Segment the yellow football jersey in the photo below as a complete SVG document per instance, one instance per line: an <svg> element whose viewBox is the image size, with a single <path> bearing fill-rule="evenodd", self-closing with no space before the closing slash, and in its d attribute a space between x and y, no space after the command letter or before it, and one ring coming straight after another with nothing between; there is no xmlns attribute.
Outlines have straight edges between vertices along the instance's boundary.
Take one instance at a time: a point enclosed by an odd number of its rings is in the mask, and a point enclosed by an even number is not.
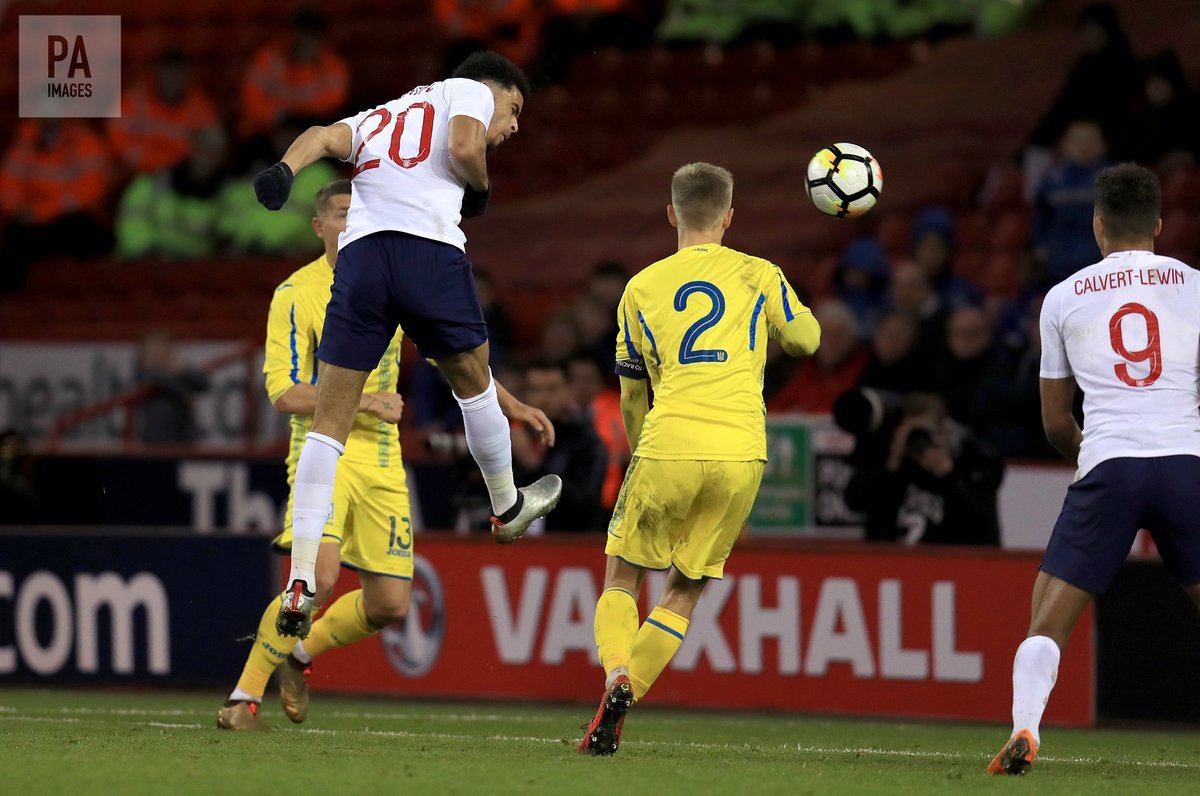
<svg viewBox="0 0 1200 796"><path fill-rule="evenodd" d="M648 459L742 461L766 460L765 413L762 389L768 337L798 315L809 313L776 265L715 243L686 248L649 266L629 280L618 311L617 372L626 377L650 379L654 401L642 429L635 454Z"/></svg>
<svg viewBox="0 0 1200 796"><path fill-rule="evenodd" d="M322 332L333 279L333 269L323 256L296 271L276 289L269 312L264 371L267 391L272 403L296 383L316 383L320 369L315 356ZM358 413L345 446L345 458L356 463L374 464L380 467L402 467L397 427L364 413ZM403 330L398 329L378 365L369 375L364 388L366 392L396 392ZM311 416L295 416L291 418L292 433L288 460L289 483L312 420Z"/></svg>

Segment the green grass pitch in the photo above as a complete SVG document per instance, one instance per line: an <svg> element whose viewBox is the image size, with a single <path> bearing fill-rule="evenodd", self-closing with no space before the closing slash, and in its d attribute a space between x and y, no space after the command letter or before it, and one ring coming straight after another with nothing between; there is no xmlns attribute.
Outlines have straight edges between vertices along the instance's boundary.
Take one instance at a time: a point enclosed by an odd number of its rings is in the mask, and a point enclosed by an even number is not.
<svg viewBox="0 0 1200 796"><path fill-rule="evenodd" d="M0 791L15 794L228 794L255 793L370 794L425 793L670 794L744 793L817 794L864 793L1191 793L1200 779L1200 734L1193 731L1072 731L1049 728L1041 760L1022 778L991 778L982 772L1004 739L1005 727L846 720L739 713L708 713L636 708L627 719L624 743L614 758L586 758L575 753L581 725L593 712L588 706L439 703L315 696L309 722L298 727L288 723L269 694L263 713L274 730L255 734L218 731L213 724L222 695L190 692L107 692L0 688Z"/></svg>

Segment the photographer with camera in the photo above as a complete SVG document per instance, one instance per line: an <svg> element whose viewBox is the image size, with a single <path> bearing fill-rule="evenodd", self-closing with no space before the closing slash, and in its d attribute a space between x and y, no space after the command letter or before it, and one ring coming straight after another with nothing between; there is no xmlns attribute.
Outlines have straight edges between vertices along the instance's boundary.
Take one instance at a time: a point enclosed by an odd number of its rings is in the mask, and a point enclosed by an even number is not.
<svg viewBox="0 0 1200 796"><path fill-rule="evenodd" d="M1003 475L1003 461L971 431L948 417L944 402L937 395L915 392L905 396L862 388L843 395L834 411L838 423L859 438L852 461L857 470L847 487L845 497L848 508L865 513L865 531L867 540L915 543L996 545L999 541L997 494Z"/></svg>

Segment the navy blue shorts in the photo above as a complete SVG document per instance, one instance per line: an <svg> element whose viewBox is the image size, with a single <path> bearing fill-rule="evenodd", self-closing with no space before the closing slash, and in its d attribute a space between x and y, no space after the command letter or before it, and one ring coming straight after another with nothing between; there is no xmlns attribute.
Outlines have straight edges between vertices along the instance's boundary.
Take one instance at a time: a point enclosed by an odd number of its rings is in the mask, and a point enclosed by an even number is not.
<svg viewBox="0 0 1200 796"><path fill-rule="evenodd" d="M375 369L399 325L426 358L436 359L475 349L487 341L487 329L477 297L471 264L462 251L452 245L394 231L382 231L354 240L339 251L332 290L317 356L322 362L360 371Z"/></svg>
<svg viewBox="0 0 1200 796"><path fill-rule="evenodd" d="M1168 570L1177 581L1185 585L1200 583L1200 514L1195 497L1200 489L1200 457L1185 455L1148 458L1119 458L1103 461L1070 487L1041 563L1041 570L1090 593L1105 593L1130 550L1139 529L1148 529Z"/></svg>

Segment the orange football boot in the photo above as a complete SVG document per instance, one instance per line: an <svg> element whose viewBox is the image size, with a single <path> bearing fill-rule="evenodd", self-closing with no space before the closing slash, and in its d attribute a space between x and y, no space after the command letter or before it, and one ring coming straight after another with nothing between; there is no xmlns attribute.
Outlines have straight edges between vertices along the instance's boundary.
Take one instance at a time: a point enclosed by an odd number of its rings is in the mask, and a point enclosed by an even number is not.
<svg viewBox="0 0 1200 796"><path fill-rule="evenodd" d="M1038 751L1038 744L1029 730L1023 729L1013 735L988 766L987 773L994 775L1020 775L1025 773L1036 759Z"/></svg>

